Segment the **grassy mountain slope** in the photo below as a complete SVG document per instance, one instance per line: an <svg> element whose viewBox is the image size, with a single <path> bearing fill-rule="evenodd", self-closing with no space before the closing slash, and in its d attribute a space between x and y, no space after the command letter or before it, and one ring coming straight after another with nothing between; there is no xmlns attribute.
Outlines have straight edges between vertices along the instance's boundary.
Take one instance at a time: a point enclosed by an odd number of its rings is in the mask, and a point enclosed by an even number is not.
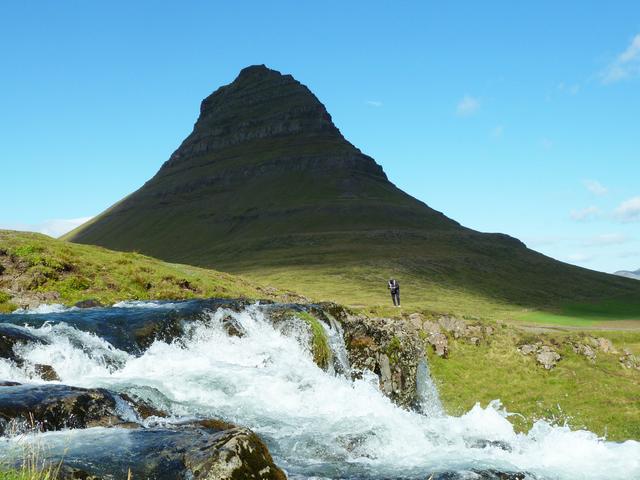
<svg viewBox="0 0 640 480"><path fill-rule="evenodd" d="M283 298L275 289L265 289L254 283L232 275L191 266L167 263L136 253L127 253L111 251L101 247L80 245L53 239L41 234L0 230L0 312L9 312L22 305L35 306L41 303L61 303L70 305L82 300L94 299L106 304L129 299L181 299L195 297L220 297Z"/></svg>
<svg viewBox="0 0 640 480"><path fill-rule="evenodd" d="M343 138L323 105L307 88L291 77L261 66L245 68L231 84L222 87L202 102L200 116L189 136L152 179L135 192L66 237L73 242L100 245L123 251L136 250L168 261L192 264L242 274L317 298L335 300L348 305L375 308L388 304L385 282L391 275L399 279L407 307L503 317L525 316L529 310L544 310L559 313L567 306L609 299L640 319L640 283L564 264L527 249L524 244L506 235L480 233L464 227L397 188L388 179L379 165Z"/></svg>

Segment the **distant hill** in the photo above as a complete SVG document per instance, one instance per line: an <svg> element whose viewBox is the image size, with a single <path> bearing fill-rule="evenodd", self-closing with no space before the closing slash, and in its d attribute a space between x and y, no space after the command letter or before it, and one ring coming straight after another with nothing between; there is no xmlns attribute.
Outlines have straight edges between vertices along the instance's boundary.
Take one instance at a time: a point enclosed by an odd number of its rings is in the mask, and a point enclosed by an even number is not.
<svg viewBox="0 0 640 480"><path fill-rule="evenodd" d="M65 237L73 242L101 245L118 250L134 250L173 262L186 263L244 274L318 298L328 298L352 305L374 305L388 302L384 281L391 276L399 278L407 302L432 308L476 312L484 303L494 310L510 304L527 307L554 306L603 298L640 295L640 286L626 279L565 264L528 249L521 241L503 234L478 232L464 227L394 186L379 165L344 138L323 105L308 88L293 78L261 65L244 68L233 82L218 89L201 103L200 115L193 130L155 175L138 190ZM428 176L429 166L417 175ZM453 196L457 179L451 179Z"/></svg>
<svg viewBox="0 0 640 480"><path fill-rule="evenodd" d="M640 269L639 269L635 271L618 271L613 274L629 278L640 280Z"/></svg>

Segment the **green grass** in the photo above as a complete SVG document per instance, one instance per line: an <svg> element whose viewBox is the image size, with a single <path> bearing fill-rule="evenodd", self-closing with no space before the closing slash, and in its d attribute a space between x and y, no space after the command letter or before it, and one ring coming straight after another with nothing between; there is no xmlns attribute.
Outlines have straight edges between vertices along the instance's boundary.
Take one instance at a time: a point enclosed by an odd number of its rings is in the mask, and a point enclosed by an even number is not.
<svg viewBox="0 0 640 480"><path fill-rule="evenodd" d="M476 347L462 341L451 340L450 358L444 360L429 352L430 367L441 397L448 412L457 415L466 412L478 401L484 406L493 399L500 399L508 411L523 415L509 417L519 430L528 430L536 419L546 419L561 425L566 422L573 428L586 428L612 440L640 439L640 372L621 368L617 355L598 352L596 363L591 363L583 356L577 354L564 342L570 338L578 338L580 334L558 333L551 335L528 335L506 326L498 329L489 342ZM518 343L542 340L548 344L555 344L562 358L554 369L548 371L539 366L532 356L524 356L516 350ZM640 354L640 332L598 332L597 336L609 338L619 350L626 348Z"/></svg>
<svg viewBox="0 0 640 480"><path fill-rule="evenodd" d="M57 478L57 474L52 470L40 470L27 468L17 469L10 469L2 470L0 466L0 480L54 480Z"/></svg>
<svg viewBox="0 0 640 480"><path fill-rule="evenodd" d="M310 326L312 337L312 352L315 363L323 369L327 368L331 359L331 352L326 333L319 320L312 315L306 312L296 312L296 316L306 322Z"/></svg>
<svg viewBox="0 0 640 480"><path fill-rule="evenodd" d="M99 247L74 244L54 239L41 234L6 231L0 230L0 263L4 269L0 277L0 312L13 311L22 299L40 298L52 303L73 304L84 299L95 299L106 305L123 300L172 299L184 299L197 297L256 298L276 298L281 292L274 290L266 290L258 284L230 274L184 265L167 263L136 253L115 252Z"/></svg>
<svg viewBox="0 0 640 480"><path fill-rule="evenodd" d="M402 272L391 264L383 268L367 265L354 265L345 260L337 267L311 265L270 268L248 268L239 270L244 277L283 288L291 288L317 301L330 300L346 305L363 313L376 316L397 316L405 312L421 312L429 315L440 314L452 314L462 318L496 320L518 323L531 322L588 327L611 321L640 320L640 302L625 298L618 300L607 299L595 302L552 307L541 304L537 307L510 302L497 294L492 297L472 290L443 285L433 278ZM397 310L393 305L385 283L391 275L400 280L402 308Z"/></svg>
<svg viewBox="0 0 640 480"><path fill-rule="evenodd" d="M606 327L607 322L619 322L638 321L638 327L640 327L640 301L626 301L607 300L596 303L590 303L567 305L563 306L557 313L540 311L528 312L516 316L517 319L522 321L549 324L587 327L597 325L601 325Z"/></svg>

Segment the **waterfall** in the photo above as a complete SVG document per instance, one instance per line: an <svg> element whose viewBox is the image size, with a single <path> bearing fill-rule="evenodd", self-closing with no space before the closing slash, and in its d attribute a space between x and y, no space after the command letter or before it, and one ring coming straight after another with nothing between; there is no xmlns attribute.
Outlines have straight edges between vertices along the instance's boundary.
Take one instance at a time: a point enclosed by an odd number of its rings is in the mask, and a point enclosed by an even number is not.
<svg viewBox="0 0 640 480"><path fill-rule="evenodd" d="M478 471L526 472L537 479L640 478L640 443L631 440L623 443L605 442L593 433L538 421L528 433L516 433L499 405L476 406L460 417L444 415L425 361L418 368L418 392L423 412L408 411L395 405L381 393L368 374L360 379L351 379L340 323L333 321L324 327L334 356L334 375L319 368L299 335L273 325L268 309L255 305L235 310L224 306L201 305L192 301L165 309L135 304L124 308L28 315L8 315L1 317L16 324L31 324L22 328L45 342L30 342L18 348L18 354L24 362L20 366L6 359L0 359L0 380L38 383L29 367L40 362L54 367L63 384L86 387L104 387L117 392L133 393L178 417L214 417L244 425L256 431L267 443L277 463L293 478L360 479L417 479L434 472L456 472L466 476ZM141 352L128 347L132 332L108 342L103 322L117 314L119 329L125 329L147 315L177 315L190 308L183 335L171 341L157 340ZM242 327L242 335L230 335L224 326L229 317Z"/></svg>
<svg viewBox="0 0 640 480"><path fill-rule="evenodd" d="M437 389L431 377L428 365L426 359L423 359L418 363L416 385L417 395L420 411L424 414L430 417L440 416L444 415L444 409L440 400Z"/></svg>
<svg viewBox="0 0 640 480"><path fill-rule="evenodd" d="M321 323L327 336L328 342L332 352L332 371L347 378L351 379L351 368L348 360L348 356L346 346L344 342L344 333L341 325L333 316L327 315L328 316L330 324Z"/></svg>

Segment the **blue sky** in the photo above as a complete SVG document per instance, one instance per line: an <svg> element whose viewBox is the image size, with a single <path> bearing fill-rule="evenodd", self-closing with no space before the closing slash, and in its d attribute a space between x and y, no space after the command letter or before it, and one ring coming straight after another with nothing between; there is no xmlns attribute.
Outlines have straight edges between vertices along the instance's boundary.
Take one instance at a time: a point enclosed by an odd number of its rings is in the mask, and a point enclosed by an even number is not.
<svg viewBox="0 0 640 480"><path fill-rule="evenodd" d="M0 5L0 228L32 229L54 234L100 212L150 178L192 128L202 98L233 79L242 67L259 62L293 75L317 94L347 138L382 164L390 179L404 190L469 227L517 236L534 249L564 261L603 271L640 268L640 2L539 1L535 2L343 2L276 2L4 1Z"/></svg>

